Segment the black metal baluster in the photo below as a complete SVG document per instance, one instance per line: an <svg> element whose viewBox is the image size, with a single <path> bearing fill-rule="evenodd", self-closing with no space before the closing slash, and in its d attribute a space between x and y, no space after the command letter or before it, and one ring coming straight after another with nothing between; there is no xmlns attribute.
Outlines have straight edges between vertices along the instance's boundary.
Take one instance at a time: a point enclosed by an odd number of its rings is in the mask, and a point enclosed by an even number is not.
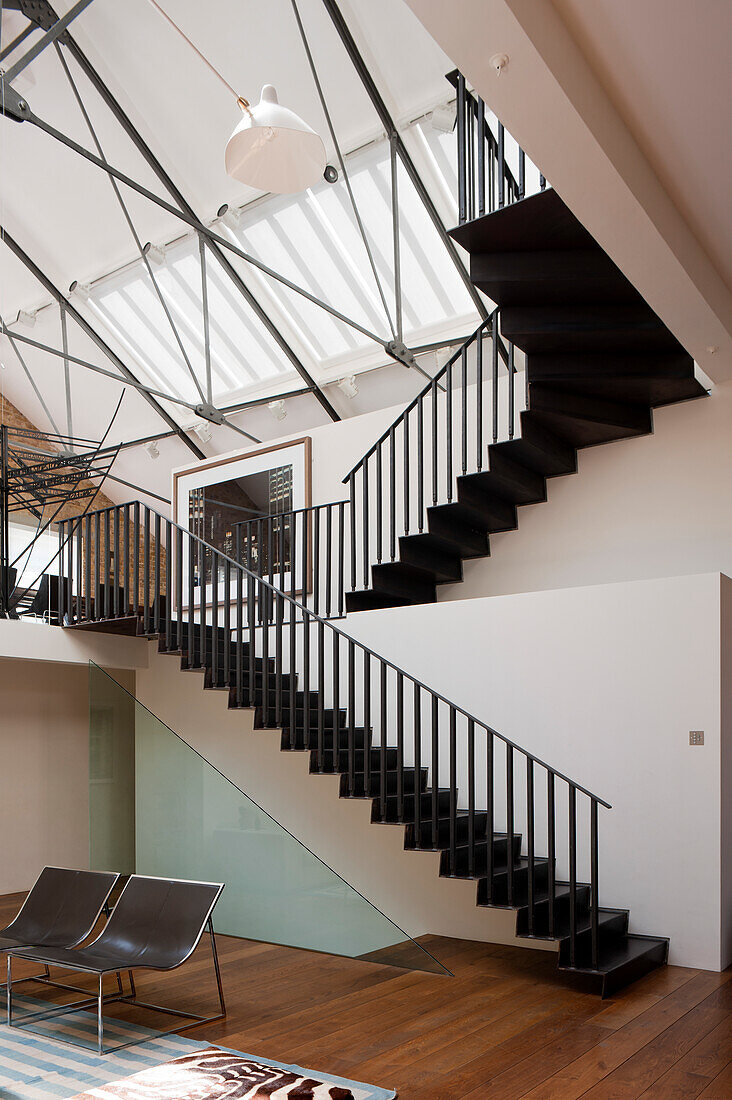
<svg viewBox="0 0 732 1100"><path fill-rule="evenodd" d="M483 339L484 331L481 327L476 339L476 468L479 473L483 467L482 449L483 445Z"/></svg>
<svg viewBox="0 0 732 1100"><path fill-rule="evenodd" d="M437 506L439 490L438 467L438 388L437 383L434 379L430 388L432 407L432 500L433 506Z"/></svg>
<svg viewBox="0 0 732 1100"><path fill-rule="evenodd" d="M311 674L310 661L310 632L311 616L308 611L303 611L303 618L303 712L304 748L311 749L312 745L310 722L310 678ZM295 723L296 715L293 711L292 720Z"/></svg>
<svg viewBox="0 0 732 1100"><path fill-rule="evenodd" d="M468 365L467 350L467 346L463 346L461 354L462 386L462 403L461 416L462 420L461 431L462 435L461 442L461 467L463 475L467 473L468 463L468 374L467 369Z"/></svg>
<svg viewBox="0 0 732 1100"><path fill-rule="evenodd" d="M593 969L598 969L599 963L599 890L598 873L599 857L598 834L598 803L595 798L591 798L590 814L591 818L590 852L591 872L591 939L592 965Z"/></svg>
<svg viewBox="0 0 732 1100"><path fill-rule="evenodd" d="M396 705L397 730L397 818L399 822L404 822L404 810L404 675L398 671L397 676ZM415 836L415 847L420 848L420 838Z"/></svg>
<svg viewBox="0 0 732 1100"><path fill-rule="evenodd" d="M486 729L487 740L486 745L486 812L487 866L487 879L486 900L490 902L493 894L494 866L494 736L491 730Z"/></svg>
<svg viewBox="0 0 732 1100"><path fill-rule="evenodd" d="M466 99L466 122L465 141L467 166L466 170L467 184L467 202L468 220L473 220L475 216L475 167L474 144L474 106L472 94L468 93Z"/></svg>
<svg viewBox="0 0 732 1100"><path fill-rule="evenodd" d="M343 617L345 609L345 586L344 582L345 560L345 503L341 501L338 505L338 580L337 584L338 602L338 616Z"/></svg>
<svg viewBox="0 0 732 1100"><path fill-rule="evenodd" d="M527 828L528 880L528 931L531 936L534 932L535 896L535 840L534 817L534 760L528 756L526 760L527 802Z"/></svg>
<svg viewBox="0 0 732 1100"><path fill-rule="evenodd" d="M450 707L449 715L449 844L450 874L454 875L456 871L456 840L457 818L457 759L456 730L456 712L454 707Z"/></svg>
<svg viewBox="0 0 732 1100"><path fill-rule="evenodd" d="M59 625L63 626L64 622L66 599L65 600L67 580L66 576L67 560L71 556L66 554L65 549L65 544L66 522L62 520L58 523L59 545L58 557L59 569L59 588L58 607Z"/></svg>
<svg viewBox="0 0 732 1100"><path fill-rule="evenodd" d="M263 725L267 727L269 723L270 712L269 707L270 678L269 643L269 603L271 599L271 591L260 578L259 584L260 604L264 601L267 605L267 611L261 622L262 634L262 699ZM255 685L252 681L252 691Z"/></svg>
<svg viewBox="0 0 732 1100"><path fill-rule="evenodd" d="M282 679L283 657L283 623L284 601L280 592L276 592L274 596L275 604L275 726L282 728Z"/></svg>
<svg viewBox="0 0 732 1100"><path fill-rule="evenodd" d="M577 913L576 900L577 881L576 876L576 788L570 783L568 790L569 806L568 820L569 826L569 864L570 886L569 906L570 922L570 965L574 967L576 962Z"/></svg>
<svg viewBox="0 0 732 1100"><path fill-rule="evenodd" d="M266 622L271 625L274 621L275 615L275 610L273 596L275 572L274 529L275 521L268 517L266 524L267 566L266 570L270 588L266 589L268 602Z"/></svg>
<svg viewBox="0 0 732 1100"><path fill-rule="evenodd" d="M316 615L320 615L321 611L320 604L320 532L319 511L311 512L311 518L313 533L313 610Z"/></svg>
<svg viewBox="0 0 732 1100"><path fill-rule="evenodd" d="M103 601L100 601L101 590L100 589L100 539L101 535L100 520L100 515L98 511L94 516L94 605L93 619L98 620L103 617Z"/></svg>
<svg viewBox="0 0 732 1100"><path fill-rule="evenodd" d="M385 822L387 818L387 727L388 720L387 699L387 677L388 667L382 659L380 663L380 750L379 754L380 770L380 813L381 821Z"/></svg>
<svg viewBox="0 0 732 1100"><path fill-rule="evenodd" d="M324 728L325 675L324 652L324 624L318 620L317 629L317 670L318 674L317 701L317 762L319 771L323 772Z"/></svg>
<svg viewBox="0 0 732 1100"><path fill-rule="evenodd" d="M499 422L498 418L499 406L499 325L499 313L497 309L493 312L492 319L492 416L493 421L492 434L493 443L497 443L499 432Z"/></svg>
<svg viewBox="0 0 732 1100"><path fill-rule="evenodd" d="M339 759L341 723L340 706L340 635L335 629L332 633L332 673L331 680L332 684L333 720L332 756L335 773L339 771Z"/></svg>
<svg viewBox="0 0 732 1100"><path fill-rule="evenodd" d="M291 597L289 625L289 690L290 734L290 749L296 748L294 717L296 710L297 670L297 638L296 634L297 624L297 611L295 603L297 592L297 522L293 512L293 524L290 535L290 563ZM308 514L304 510L301 514L301 521L303 532L307 531ZM306 606L307 599L305 585L303 585L302 602Z"/></svg>
<svg viewBox="0 0 732 1100"><path fill-rule="evenodd" d="M332 569L334 553L332 526L332 520L333 510L331 505L325 505L326 521L326 543L327 547L326 560L326 594L325 617L329 619L331 617L332 597ZM317 509L316 516L320 515L322 509Z"/></svg>
<svg viewBox="0 0 732 1100"><path fill-rule="evenodd" d="M198 548L199 568L198 568L200 599L199 667L206 669L208 639L207 623L208 613L207 588L207 550L204 544L200 541ZM216 646L217 642L215 631L212 631L212 645ZM211 577L213 583L213 561L211 567Z"/></svg>
<svg viewBox="0 0 732 1100"><path fill-rule="evenodd" d="M247 654L248 658L247 693L249 707L256 706L257 701L256 680L256 626L258 614L259 601L261 597L261 582L256 580L251 568L251 561L252 555L250 542L247 551L249 562L247 577ZM264 663L263 661L260 682L263 689L265 684ZM291 719L294 723L294 715Z"/></svg>
<svg viewBox="0 0 732 1100"><path fill-rule="evenodd" d="M172 623L172 589L173 553L173 528L170 520L166 520L165 584L165 650L171 649Z"/></svg>
<svg viewBox="0 0 732 1100"><path fill-rule="evenodd" d="M160 598L161 576L161 519L160 515L156 513L154 523L154 540L155 544L154 553L154 568L153 579L154 587L154 601L153 605L154 609L153 630L154 633L159 633L160 627Z"/></svg>
<svg viewBox="0 0 732 1100"><path fill-rule="evenodd" d="M368 461L366 461L362 468L362 501L363 505L362 514L362 522L363 526L362 535L363 571L363 576L364 588L369 587L369 580L370 576L369 565L369 495L368 472Z"/></svg>
<svg viewBox="0 0 732 1100"><path fill-rule="evenodd" d="M125 614L129 615L132 609L130 589L130 505L125 503L123 514L123 527L122 531L123 547L123 599L125 610Z"/></svg>
<svg viewBox="0 0 732 1100"><path fill-rule="evenodd" d="M183 644L183 572L184 550L184 537L182 529L176 528L175 536L176 544L176 576L175 580L176 586L176 649L182 652Z"/></svg>
<svg viewBox="0 0 732 1100"><path fill-rule="evenodd" d="M76 531L76 597L73 606L69 608L69 618L78 623L81 606L81 578L84 572L84 544L81 538L81 520L77 519L74 526ZM60 624L62 619L58 619Z"/></svg>
<svg viewBox="0 0 732 1100"><path fill-rule="evenodd" d="M508 904L512 906L514 898L514 861L513 857L514 843L514 774L513 747L506 744L506 796L507 818L507 868Z"/></svg>
<svg viewBox="0 0 732 1100"><path fill-rule="evenodd" d="M357 578L357 560L356 537L356 519L355 496L355 473L349 476L350 527L350 556L351 590L356 590Z"/></svg>
<svg viewBox="0 0 732 1100"><path fill-rule="evenodd" d="M145 634L149 633L150 627L150 511L146 506L144 509L143 528L143 580L144 596L143 619L143 630Z"/></svg>
<svg viewBox="0 0 732 1100"><path fill-rule="evenodd" d="M423 534L424 526L424 481L425 477L424 462L424 420L423 395L419 394L417 405L417 472L418 480L417 484L418 498L418 532Z"/></svg>
<svg viewBox="0 0 732 1100"><path fill-rule="evenodd" d="M211 556L212 622L212 642L211 649L212 683L216 688L219 684L219 599L218 586L219 564L219 555L212 551Z"/></svg>
<svg viewBox="0 0 732 1100"><path fill-rule="evenodd" d="M404 534L408 536L410 529L410 437L409 412L407 412L403 420L403 504Z"/></svg>
<svg viewBox="0 0 732 1100"><path fill-rule="evenodd" d="M113 541L114 545L113 552L113 613L115 618L119 617L120 613L119 590L119 537L120 533L119 514L119 508L115 507L113 515Z"/></svg>
<svg viewBox="0 0 732 1100"><path fill-rule="evenodd" d="M432 693L431 718L431 778L432 782L431 795L431 839L433 849L437 849L439 841L439 707L438 697ZM416 776L417 788L421 792L421 786L419 772Z"/></svg>
<svg viewBox="0 0 732 1100"><path fill-rule="evenodd" d="M466 200L467 196L466 179L466 97L465 80L462 74L458 74L457 83L457 150L458 172L458 192L459 224L464 224L467 219L467 207Z"/></svg>
<svg viewBox="0 0 732 1100"><path fill-rule="evenodd" d="M470 718L467 724L468 746L468 849L469 873L472 877L475 873L475 845L476 841L475 834L475 734L474 721Z"/></svg>
<svg viewBox="0 0 732 1100"><path fill-rule="evenodd" d="M383 475L382 440L376 444L376 468L375 473L377 490L376 491L376 563L381 565L383 558ZM393 477L393 456L390 452L390 473ZM393 519L390 514L390 525Z"/></svg>
<svg viewBox="0 0 732 1100"><path fill-rule="evenodd" d="M77 592L76 622L89 617L89 596L90 584L88 578L90 574L91 561L90 519L87 515L83 528L81 518L77 525L76 560ZM82 604L82 570L84 575L84 591Z"/></svg>
<svg viewBox="0 0 732 1100"><path fill-rule="evenodd" d="M236 570L236 580L235 584L236 594L236 623L235 628L236 632L235 655L235 698L237 707L241 707L243 703L243 591L244 572L239 566ZM247 577L248 583L251 578Z"/></svg>
<svg viewBox="0 0 732 1100"><path fill-rule="evenodd" d="M414 795L414 833L416 838L421 838L421 793L416 778L421 772L421 690L419 684L415 683L414 688L413 719L414 743L414 768L415 772Z"/></svg>
<svg viewBox="0 0 732 1100"><path fill-rule="evenodd" d="M478 158L478 180L477 184L478 192L478 216L480 217L484 215L486 211L485 200L485 105L483 99L479 97L477 104L477 136Z"/></svg>
<svg viewBox="0 0 732 1100"><path fill-rule="evenodd" d="M555 820L555 786L554 773L548 769L547 774L547 837L548 859L548 895L549 899L548 918L548 935L553 938L555 930L555 896L556 892L555 885L556 861Z"/></svg>
<svg viewBox="0 0 732 1100"><path fill-rule="evenodd" d="M509 342L508 381L508 438L513 440L514 434L515 404L515 385L516 381L515 360L515 350L513 342Z"/></svg>
<svg viewBox="0 0 732 1100"><path fill-rule="evenodd" d="M350 797L354 797L355 791L355 731L356 709L355 674L355 643L349 639L348 644L348 768L348 788ZM365 737L364 739L364 752L365 750ZM333 746L338 749L338 745Z"/></svg>
<svg viewBox="0 0 732 1100"><path fill-rule="evenodd" d="M109 619L112 614L111 585L112 587L111 562L111 538L110 523L112 516L111 510L108 509L103 512L103 524L104 528L102 544L103 546L102 570L104 591L104 618Z"/></svg>
<svg viewBox="0 0 732 1100"><path fill-rule="evenodd" d="M364 742L364 796L369 797L371 793L371 756L373 740L373 732L371 726L371 683L370 654L364 650L363 667L364 715L364 725L365 729Z"/></svg>
<svg viewBox="0 0 732 1100"><path fill-rule="evenodd" d="M188 610L187 651L187 664L189 668L195 667L195 592L196 570L196 546L193 535L188 535Z"/></svg>
<svg viewBox="0 0 732 1100"><path fill-rule="evenodd" d="M498 202L499 208L503 207L505 203L505 132L504 127L499 121L498 126Z"/></svg>
<svg viewBox="0 0 732 1100"><path fill-rule="evenodd" d="M519 199L523 199L525 195L525 154L523 150L519 148L519 164L518 169L519 173L518 186L518 195Z"/></svg>
<svg viewBox="0 0 732 1100"><path fill-rule="evenodd" d="M453 407L452 374L452 360L448 360L445 377L446 391L446 479L447 501L451 503L453 496L452 473L453 472L452 433Z"/></svg>
<svg viewBox="0 0 732 1100"><path fill-rule="evenodd" d="M389 428L389 553L391 562L396 561L396 444L395 429L393 425Z"/></svg>

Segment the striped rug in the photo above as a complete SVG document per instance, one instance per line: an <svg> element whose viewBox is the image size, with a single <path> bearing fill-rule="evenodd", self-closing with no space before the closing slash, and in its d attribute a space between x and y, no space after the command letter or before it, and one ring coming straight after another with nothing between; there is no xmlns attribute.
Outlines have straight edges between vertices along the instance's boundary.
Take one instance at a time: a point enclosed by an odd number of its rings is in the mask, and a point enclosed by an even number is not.
<svg viewBox="0 0 732 1100"><path fill-rule="evenodd" d="M209 1045L176 1035L161 1036L151 1029L105 1018L105 1039L110 1045L143 1039L139 1045L100 1057L91 1050L66 1045L53 1039L0 1023L0 1099L5 1100L50 1100L54 1098L69 1098L96 1086L105 1085ZM96 1017L89 1012L75 1012L54 1020L53 1025L56 1034L94 1046L96 1040Z"/></svg>
<svg viewBox="0 0 732 1100"><path fill-rule="evenodd" d="M52 1038L0 1023L0 1100L51 1100L55 1098L69 1099L196 1052L211 1049L211 1045L176 1035L161 1036L152 1029L105 1017L105 1040L111 1044L141 1040L137 1045L100 1057L91 1050L58 1042ZM338 1096L338 1090L352 1086L359 1100L394 1100L395 1091L350 1081L323 1073L227 1049L227 1054L285 1071L298 1071L304 1076L321 1080L336 1088L333 1094ZM57 1035L93 1046L96 1042L96 1017L92 1013L79 1011L54 1019L53 1026ZM34 1005L29 998L24 1006L19 998L20 1007L30 1008Z"/></svg>

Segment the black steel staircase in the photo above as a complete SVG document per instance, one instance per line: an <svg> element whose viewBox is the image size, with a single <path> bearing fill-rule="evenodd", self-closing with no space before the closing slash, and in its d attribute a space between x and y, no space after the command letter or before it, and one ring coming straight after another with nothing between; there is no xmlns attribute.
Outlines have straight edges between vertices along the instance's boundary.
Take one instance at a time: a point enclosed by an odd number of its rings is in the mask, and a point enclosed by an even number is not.
<svg viewBox="0 0 732 1100"><path fill-rule="evenodd" d="M311 773L340 775L340 797L370 799L372 822L403 827L406 849L439 851L441 876L475 881L478 906L515 910L518 936L557 942L559 968L583 976L605 996L667 960L668 940L629 932L628 912L599 905L599 815L609 804L311 611L296 599L297 561L291 561L290 594L138 502L63 521L60 536L60 618L66 627L157 637L160 651L178 658L183 670L204 670L204 688L228 692L229 707L253 709L255 728L279 730L283 752L309 752Z"/></svg>
<svg viewBox="0 0 732 1100"><path fill-rule="evenodd" d="M423 515L410 503L405 514L400 500L393 506L400 533L394 554L368 533L360 542L378 559L370 562L370 584L346 594L348 611L435 601L437 585L461 581L463 560L489 554L490 535L518 527L519 508L545 501L547 478L577 472L577 450L653 432L652 409L707 394L695 377L691 358L551 188L454 229L452 236L471 254L471 278L499 306L479 336L467 346L468 356L489 331L502 341L515 365L501 379L514 396L514 411L492 435L489 430L484 461L473 460L479 386L508 405L479 362L467 368L463 382L460 359L438 378L448 391L444 397L430 385L349 476L357 522L372 531L375 512L381 508L387 523L392 523L388 479L375 468L392 464L391 443L402 435L436 427L428 448L440 452L469 450L468 463L455 460L451 486L443 481ZM410 478L422 478L419 454L410 454ZM514 348L524 355L523 370L517 370ZM365 476L370 483L365 495L360 485ZM437 416L421 406L437 405Z"/></svg>

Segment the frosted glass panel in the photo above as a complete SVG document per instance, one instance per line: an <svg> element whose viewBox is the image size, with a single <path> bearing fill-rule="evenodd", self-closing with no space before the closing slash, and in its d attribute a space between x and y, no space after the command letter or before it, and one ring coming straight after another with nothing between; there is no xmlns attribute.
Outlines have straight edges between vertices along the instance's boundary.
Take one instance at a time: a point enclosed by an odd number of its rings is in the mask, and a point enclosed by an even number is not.
<svg viewBox="0 0 732 1100"><path fill-rule="evenodd" d="M447 972L437 960L370 903L140 703L96 665L90 664L90 740L99 741L99 723L110 725L109 706L112 699L116 716L112 724L118 738L134 740L134 815L104 813L97 798L92 809L92 850L99 849L103 835L105 850L134 848L134 870L139 874L224 882L226 886L215 912L217 933L276 943L434 972Z"/></svg>

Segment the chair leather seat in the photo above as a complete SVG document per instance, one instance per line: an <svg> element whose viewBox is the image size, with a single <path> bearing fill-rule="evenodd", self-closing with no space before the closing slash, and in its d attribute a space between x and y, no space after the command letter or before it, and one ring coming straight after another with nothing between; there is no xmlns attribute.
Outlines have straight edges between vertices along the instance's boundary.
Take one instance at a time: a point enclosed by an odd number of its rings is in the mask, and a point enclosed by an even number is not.
<svg viewBox="0 0 732 1100"><path fill-rule="evenodd" d="M121 970L145 968L164 970L179 964L176 962L171 963L170 957L158 951L148 951L144 948L130 947L128 951L118 949L113 953L95 950L93 943L89 948L73 949L58 947L30 947L13 951L14 957L32 960L62 967L67 966L99 974Z"/></svg>

